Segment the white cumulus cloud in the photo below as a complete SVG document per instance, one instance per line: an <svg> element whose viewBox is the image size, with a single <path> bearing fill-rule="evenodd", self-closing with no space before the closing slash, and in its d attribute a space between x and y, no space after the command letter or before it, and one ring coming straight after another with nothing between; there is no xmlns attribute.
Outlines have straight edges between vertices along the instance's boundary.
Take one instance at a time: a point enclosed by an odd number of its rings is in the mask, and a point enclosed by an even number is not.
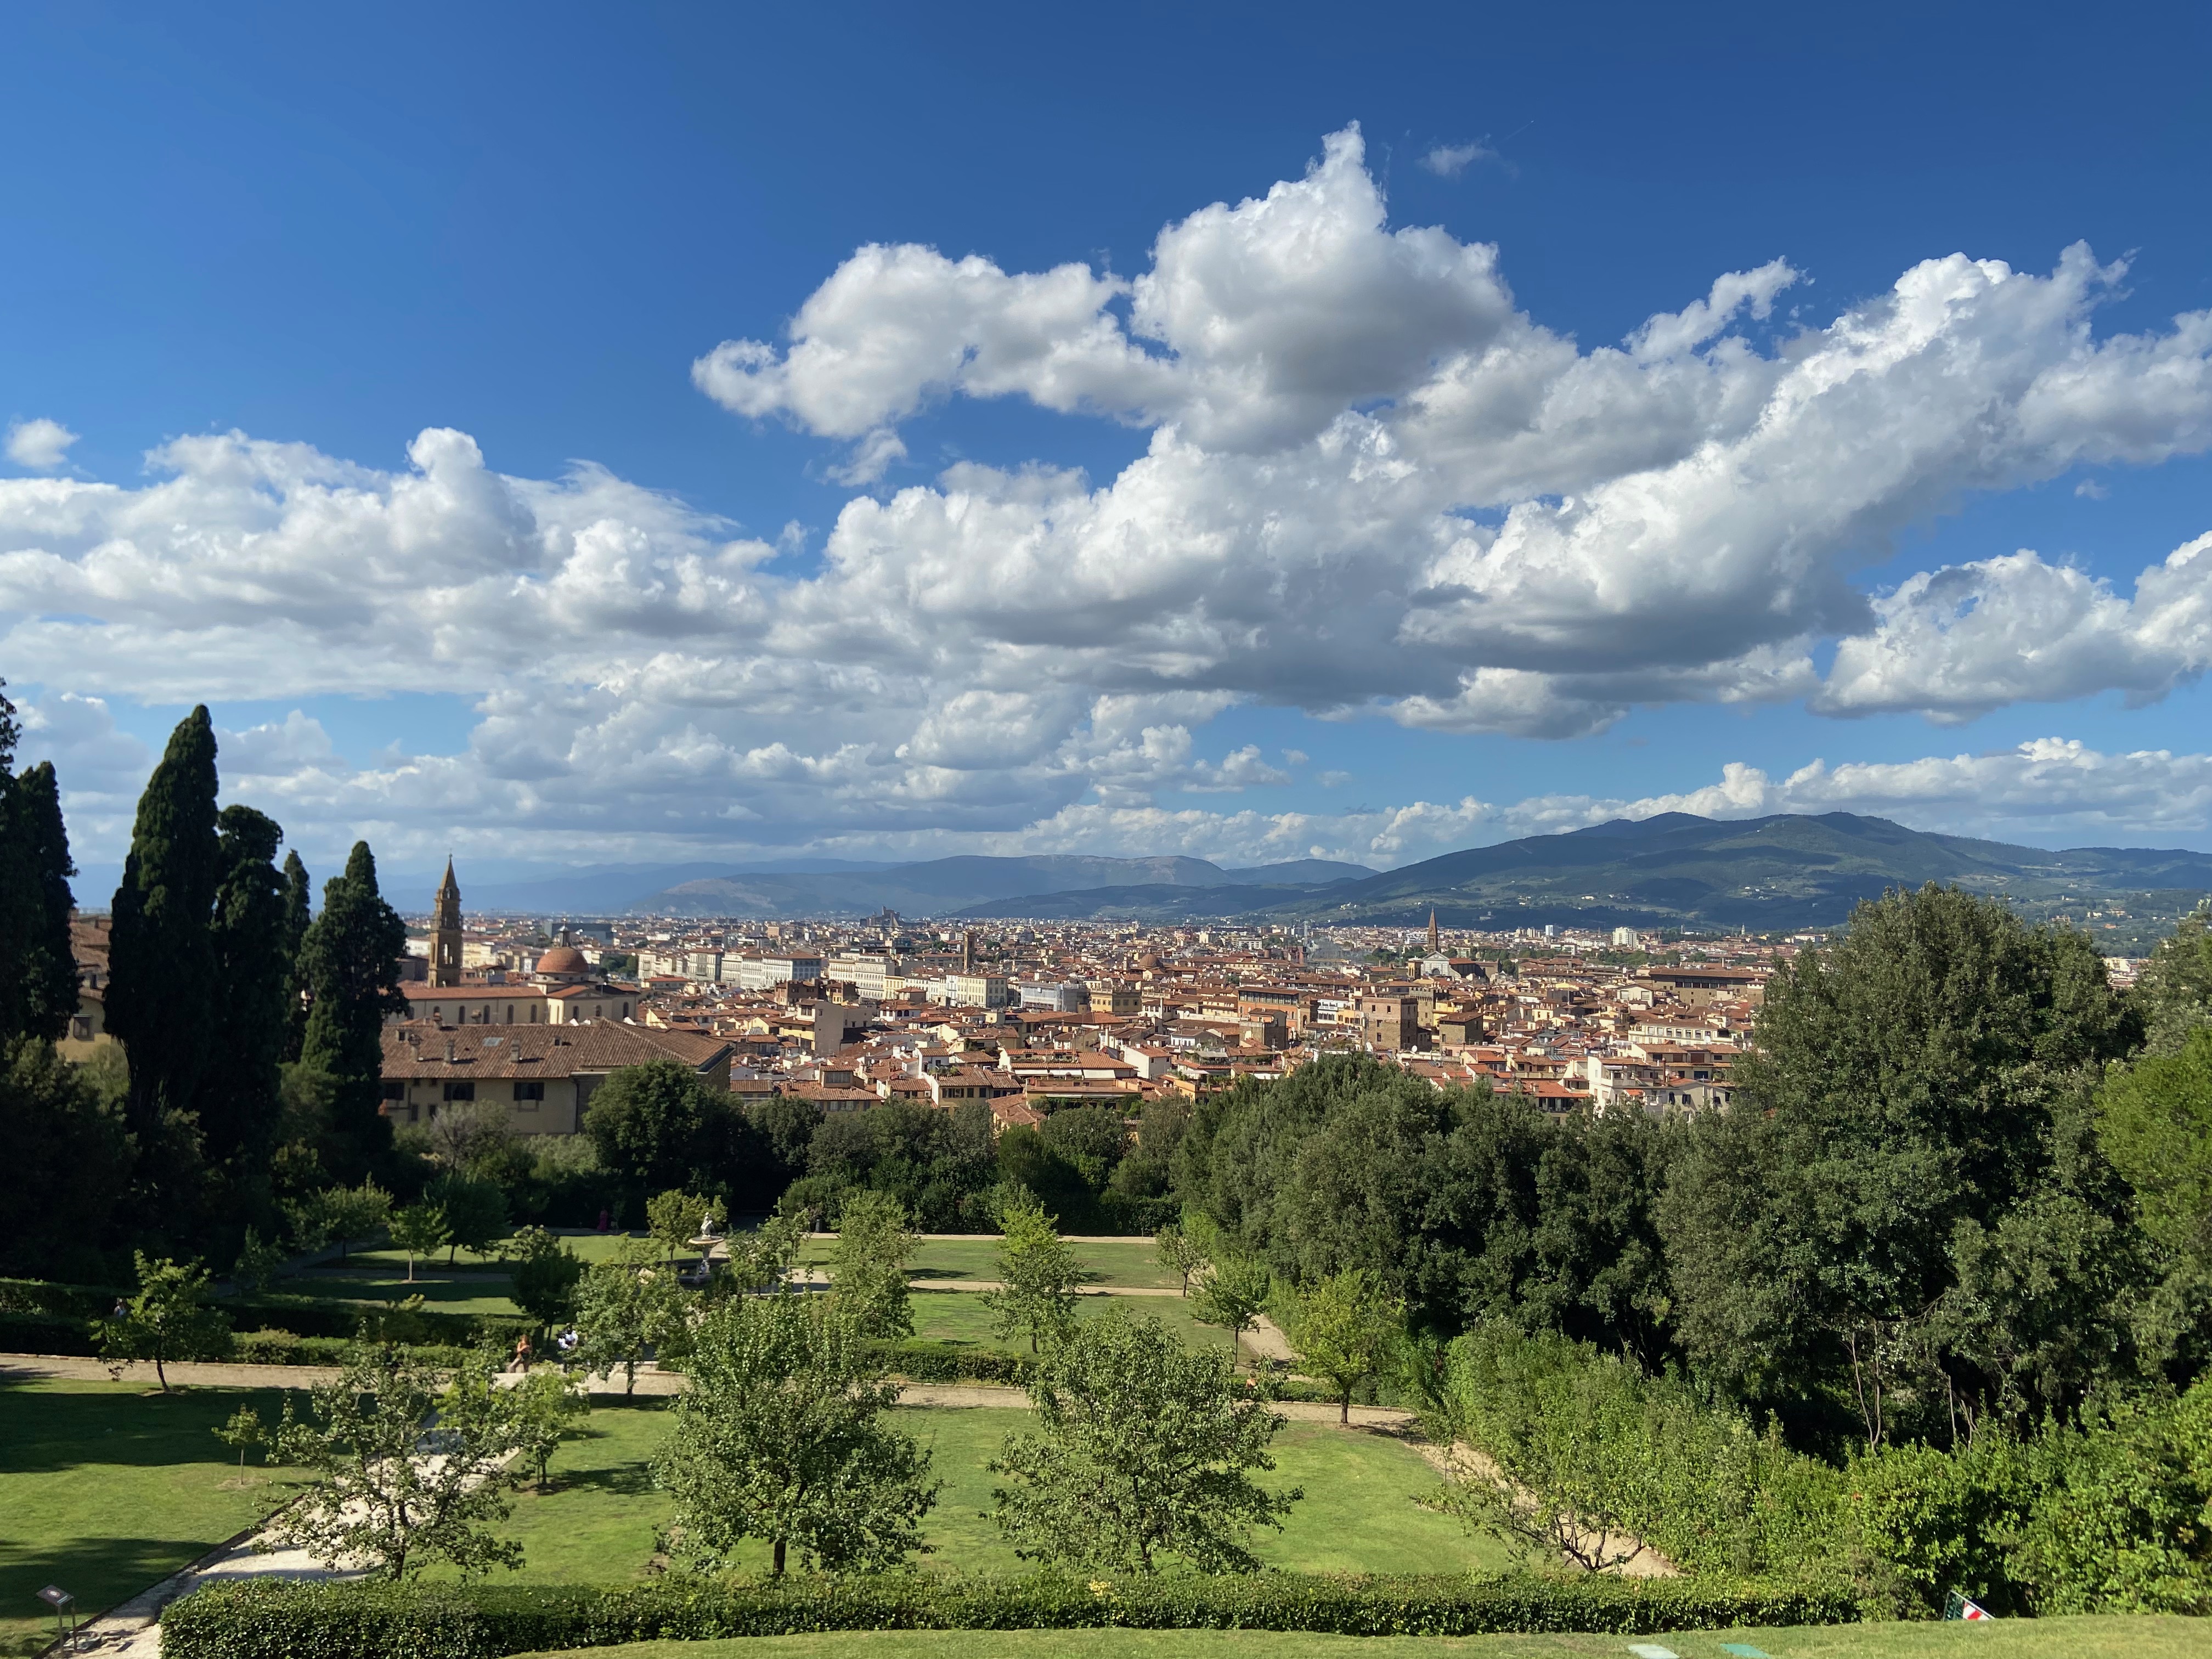
<svg viewBox="0 0 2212 1659"><path fill-rule="evenodd" d="M20 466L46 471L59 466L66 458L68 449L78 441L78 434L51 418L39 417L13 422L8 429L5 447L8 458Z"/></svg>
<svg viewBox="0 0 2212 1659"><path fill-rule="evenodd" d="M1161 795L1279 787L1289 774L1254 749L1209 741L1206 723L1241 702L1459 730L1571 738L1644 702L1805 700L1834 715L1911 708L1941 718L2112 688L2148 700L2202 672L2207 656L2203 541L2145 571L2131 597L2027 552L1921 574L1869 599L1858 583L1902 532L1966 495L2212 447L2212 313L2127 334L2096 327L2122 270L2072 247L2045 273L1942 253L1826 319L1783 321L1777 303L1806 280L1784 258L1716 276L1609 345L1552 331L1515 300L1494 246L1391 220L1356 129L1346 129L1300 176L1166 224L1134 275L1071 263L1030 273L912 244L863 246L802 298L779 340L755 320L692 366L697 386L738 416L785 422L834 446L823 474L874 487L909 467L902 425L939 399L1003 398L1142 428L1145 452L1109 478L1054 465L959 465L847 500L802 575L771 540L586 463L550 479L499 472L468 433L428 428L389 468L237 432L173 440L127 484L60 474L0 479L0 660L9 677L78 700L50 705L55 732L109 701L277 700L410 690L467 699L473 724L452 752L345 765L305 714L234 739L258 789L302 820L389 825L398 836L664 846L984 845L988 838L1261 821L1231 813L1153 818ZM1328 843L1380 854L1498 826L1466 804L1407 805ZM1302 857L1324 834L1294 823L1248 833ZM1522 805L1513 824L1585 808ZM1808 790L1745 776L1717 789Z"/></svg>
<svg viewBox="0 0 2212 1659"><path fill-rule="evenodd" d="M2029 550L1916 575L1875 602L1876 625L1872 633L1844 640L1814 707L1824 712L1851 714L1916 709L1940 720L1964 720L2014 702L2062 700L2117 688L2135 705L2154 701L2212 665L2212 533L2188 542L2140 575L2131 599L2073 567L2050 564Z"/></svg>

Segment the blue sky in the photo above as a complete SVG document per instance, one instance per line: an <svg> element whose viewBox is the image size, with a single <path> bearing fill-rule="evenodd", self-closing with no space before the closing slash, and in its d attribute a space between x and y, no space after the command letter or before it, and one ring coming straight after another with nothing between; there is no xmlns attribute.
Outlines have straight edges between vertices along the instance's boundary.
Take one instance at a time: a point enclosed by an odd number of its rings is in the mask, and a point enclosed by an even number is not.
<svg viewBox="0 0 2212 1659"><path fill-rule="evenodd" d="M113 855L153 744L196 696L239 738L231 779L323 857L365 832L411 865L452 844L483 862L994 850L1192 851L1238 863L1322 849L1381 864L1625 810L1858 810L2026 841L2212 845L2202 570L2150 609L2057 620L2069 569L2128 599L2138 574L2212 527L2203 356L2172 319L2212 307L2212 102L2204 9L1602 7L644 8L224 9L216 16L76 5L18 8L0 74L9 173L0 275L0 419L24 434L0 492L0 671L34 712L30 749L57 759L88 857ZM2154 369L2100 363L2110 395L2052 437L2050 382L1992 379L1986 408L2033 430L1987 467L1937 434L1919 467L1805 558L1860 595L2033 548L2041 562L1973 578L1983 630L1924 674L1925 627L1878 635L1793 578L1702 588L1699 547L1597 543L1585 599L1604 611L1613 574L1656 570L1602 628L1553 617L1537 641L1515 618L1556 605L1479 546L1437 564L1436 502L1495 529L1521 501L1537 517L1753 429L1741 410L1652 437L1638 428L1559 489L1455 447L1402 525L1206 556L1224 592L1280 581L1282 610L1219 623L1269 636L1191 647L1168 622L1196 590L1188 571L1133 592L1095 527L1069 543L1066 624L1039 624L1053 589L952 592L992 547L903 544L896 513L854 520L854 502L1009 501L1015 484L946 483L948 467L1081 469L1100 506L1170 428L1237 477L1263 450L1280 473L1327 439L1285 400L1231 417L1227 390L1332 320L1246 325L1224 276L1207 316L1253 356L1168 383L1099 358L1074 410L1030 362L1000 383L834 384L836 368L799 370L793 319L863 245L915 245L1017 274L1067 265L1141 280L1164 228L1297 181L1357 123L1361 173L1388 209L1358 250L1411 227L1497 250L1494 279L1462 269L1435 338L1353 329L1342 353L1409 351L1427 367L1536 328L1588 355L1704 299L1725 274L1790 265L1680 359L1717 386L1739 349L1746 386L1925 262L1960 252L2048 285L2073 243L2110 266L2077 311L2090 345L2135 334L2166 353ZM550 482L594 465L560 511L477 502L434 526L310 531L324 490L387 492L425 428L468 434L485 477ZM1337 563L1447 598L1342 647L1280 645L1328 621ZM842 349L909 337L896 281L859 277ZM2059 350L2059 323L1960 324L1957 360ZM757 538L678 623L646 614L703 550ZM1378 367L1341 404L1379 431L1428 392ZM1000 287L936 343L988 362L1017 305ZM1714 643L1657 653L1595 692L1589 680L1683 623L1685 604L1712 612ZM1334 305L1382 317L1443 292L1352 276ZM372 615L336 617L327 586L358 561L391 580ZM848 536L899 563L829 589L841 514ZM769 353L705 396L692 367L727 340ZM232 433L295 450L248 462L164 446ZM1844 638L1875 640L1888 665L1836 690ZM634 538L628 563L569 548L586 521ZM1195 365L1198 339L1148 334L1136 350ZM1686 801L1735 763L1769 781ZM1192 521L1163 507L1127 535L1176 538ZM1490 666L1512 683L1452 695L1449 676ZM874 432L903 453L872 470L854 460ZM1124 629L1078 669L1049 654ZM1495 576L1480 619L1442 611ZM1139 337L1127 290L1094 313ZM476 585L409 611L450 568ZM582 599L546 611L562 558ZM1789 624L1721 626L1771 603Z"/></svg>

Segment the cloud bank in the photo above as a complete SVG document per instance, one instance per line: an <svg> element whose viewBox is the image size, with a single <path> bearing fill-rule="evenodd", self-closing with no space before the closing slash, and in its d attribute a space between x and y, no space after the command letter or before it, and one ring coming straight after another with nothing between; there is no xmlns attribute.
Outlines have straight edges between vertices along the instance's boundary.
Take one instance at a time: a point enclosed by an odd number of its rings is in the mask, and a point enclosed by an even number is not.
<svg viewBox="0 0 2212 1659"><path fill-rule="evenodd" d="M1553 808L1422 805L1322 819L1164 811L1158 796L1284 783L1300 763L1205 746L1205 723L1240 702L1446 730L1563 738L1601 729L1636 704L1797 700L1836 717L1914 710L1939 721L2112 689L2146 702L2202 672L2212 651L2205 538L2146 568L2131 597L2026 550L1919 574L1870 597L1854 578L1888 557L1894 536L1969 495L2212 448L2212 313L2135 335L2094 328L2123 270L2076 246L2041 275L1960 254L1929 259L1824 323L1782 313L1802 276L1783 259L1730 273L1614 344L1583 348L1519 307L1492 246L1390 222L1353 128L1298 178L1168 224L1134 276L1076 264L1028 273L913 244L863 246L803 300L782 338L732 337L691 366L696 386L738 416L785 422L836 447L835 474L856 488L819 545L765 538L586 464L550 480L499 473L466 433L425 429L392 471L236 433L173 440L130 486L66 475L0 479L0 662L10 678L72 694L40 705L56 738L105 699L289 698L414 688L475 700L466 750L349 771L304 728L240 738L297 813L419 834L749 847L1060 843L1152 850L1139 835L1378 856L1422 835L1483 836ZM1020 399L1051 415L1117 421L1148 434L1143 455L1103 482L1047 463L913 476L902 424L951 398ZM1973 759L2040 781L2094 774L2106 789L2157 769L2205 823L2191 757ZM1775 800L1881 799L1906 777L1844 768L1722 782ZM18 464L58 469L71 434L49 421L10 434ZM2110 810L2142 826L2168 823L2167 809L2124 790ZM1928 810L1984 810L1926 781Z"/></svg>

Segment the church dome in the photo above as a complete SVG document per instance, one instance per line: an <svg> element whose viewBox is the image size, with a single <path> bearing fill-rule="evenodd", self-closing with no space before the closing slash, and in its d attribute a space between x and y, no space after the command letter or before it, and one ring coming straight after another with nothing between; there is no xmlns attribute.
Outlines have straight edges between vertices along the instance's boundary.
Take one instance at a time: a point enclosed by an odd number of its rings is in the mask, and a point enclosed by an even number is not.
<svg viewBox="0 0 2212 1659"><path fill-rule="evenodd" d="M580 951L568 945L558 945L549 950L538 959L534 973L542 977L586 977L591 972L590 965Z"/></svg>

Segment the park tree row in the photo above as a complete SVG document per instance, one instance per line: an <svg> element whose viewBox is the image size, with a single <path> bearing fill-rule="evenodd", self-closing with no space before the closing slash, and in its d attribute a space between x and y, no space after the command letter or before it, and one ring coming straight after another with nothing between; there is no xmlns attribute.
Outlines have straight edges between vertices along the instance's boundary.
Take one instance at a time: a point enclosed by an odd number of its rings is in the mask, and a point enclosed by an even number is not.
<svg viewBox="0 0 2212 1659"><path fill-rule="evenodd" d="M8 1046L0 1094L0 1144L22 1212L0 1236L0 1262L16 1273L98 1279L139 1249L231 1262L253 1231L274 1238L281 1202L387 1172L391 1130L380 1114L382 1022L401 1003L397 981L404 927L380 894L371 849L357 842L343 873L325 883L319 915L311 916L309 873L295 851L276 862L283 833L276 822L247 805L219 805L216 736L204 705L177 726L140 799L122 879L112 898L105 1024L119 1046L76 1066L60 1062L53 1048L77 1007L76 973L69 942L73 868L52 766L7 773L0 814L0 1036ZM11 765L18 730L13 708L0 696L0 770Z"/></svg>

